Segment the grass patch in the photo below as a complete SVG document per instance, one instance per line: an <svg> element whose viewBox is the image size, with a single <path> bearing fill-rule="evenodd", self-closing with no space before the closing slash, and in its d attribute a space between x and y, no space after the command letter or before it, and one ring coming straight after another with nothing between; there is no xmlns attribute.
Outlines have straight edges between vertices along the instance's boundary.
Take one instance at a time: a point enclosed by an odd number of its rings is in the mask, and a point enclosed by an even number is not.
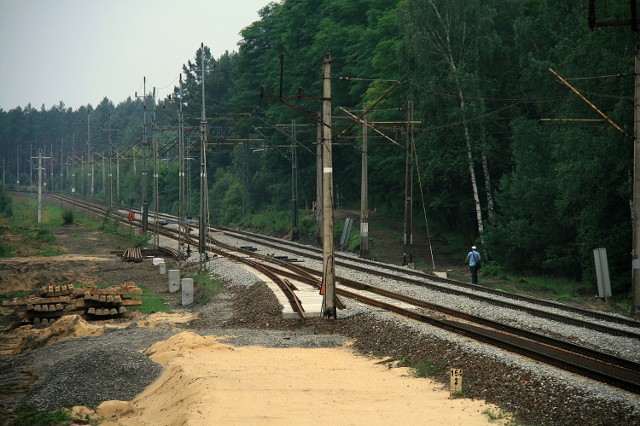
<svg viewBox="0 0 640 426"><path fill-rule="evenodd" d="M400 367L408 367L412 369L412 373L414 377L425 378L431 378L435 377L442 372L444 367L440 364L430 359L426 359L418 361L414 363L410 363L406 358L403 358L398 361L397 366Z"/></svg>
<svg viewBox="0 0 640 426"><path fill-rule="evenodd" d="M417 377L425 378L429 377L431 378L437 376L441 372L442 372L444 367L440 364L430 359L426 359L417 362L413 367L413 374Z"/></svg>
<svg viewBox="0 0 640 426"><path fill-rule="evenodd" d="M41 228L36 230L36 234L35 237L36 241L44 243L54 243L55 241L55 237L51 231L50 229Z"/></svg>
<svg viewBox="0 0 640 426"><path fill-rule="evenodd" d="M198 298L197 303L203 305L207 303L222 290L222 285L220 281L212 279L208 274L204 273L199 273L193 276L194 284L196 288L194 292L198 294Z"/></svg>
<svg viewBox="0 0 640 426"><path fill-rule="evenodd" d="M285 235L291 233L291 212L287 210L268 210L247 216L241 220L240 224L245 227L270 235Z"/></svg>
<svg viewBox="0 0 640 426"><path fill-rule="evenodd" d="M142 306L135 306L127 307L127 309L132 310L138 311L143 314L149 314L161 312L166 313L171 313L171 310L165 303L164 297L160 294L154 292L150 290L145 285L138 285L143 290L143 294L139 297L142 301Z"/></svg>
<svg viewBox="0 0 640 426"><path fill-rule="evenodd" d="M39 251L39 255L42 256L48 257L61 255L65 253L65 250L59 247L53 246L42 246Z"/></svg>
<svg viewBox="0 0 640 426"><path fill-rule="evenodd" d="M2 294L0 294L0 301L3 300L11 300L15 298L18 299L26 298L32 295L32 293L28 291L16 291L18 292L13 292Z"/></svg>
<svg viewBox="0 0 640 426"><path fill-rule="evenodd" d="M13 252L15 249L15 247L10 245L4 244L0 244L0 257L11 257Z"/></svg>
<svg viewBox="0 0 640 426"><path fill-rule="evenodd" d="M65 425L70 425L74 423L74 420L68 411L63 409L51 411L40 411L31 405L19 405L15 412L15 418L11 424L18 426L42 426Z"/></svg>

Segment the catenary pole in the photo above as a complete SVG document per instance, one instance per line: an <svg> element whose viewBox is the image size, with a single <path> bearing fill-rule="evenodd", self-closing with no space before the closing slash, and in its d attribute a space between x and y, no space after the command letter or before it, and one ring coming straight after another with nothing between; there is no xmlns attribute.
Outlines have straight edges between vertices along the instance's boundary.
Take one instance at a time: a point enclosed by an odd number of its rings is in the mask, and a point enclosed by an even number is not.
<svg viewBox="0 0 640 426"><path fill-rule="evenodd" d="M640 43L635 45L635 73L634 110L634 170L633 193L633 250L632 254L633 258L632 263L632 314L637 315L640 311L640 209L640 127Z"/></svg>
<svg viewBox="0 0 640 426"><path fill-rule="evenodd" d="M206 260L206 235L208 224L208 192L206 156L206 146L207 130L205 102L205 64L204 57L205 53L203 43L201 43L201 79L202 101L202 106L200 128L200 150L201 162L200 185L200 201L199 234L199 242L200 268L202 269Z"/></svg>
<svg viewBox="0 0 640 426"><path fill-rule="evenodd" d="M361 170L361 206L360 229L360 257L365 258L369 257L368 219L369 214L368 205L368 137L367 114L363 115L362 134L362 147Z"/></svg>
<svg viewBox="0 0 640 426"><path fill-rule="evenodd" d="M322 121L323 127L323 281L324 293L323 304L324 308L323 315L324 318L336 318L335 281L335 265L333 239L333 198L332 194L333 184L332 157L332 123L331 119L332 113L331 84L331 57L328 53L323 62L323 91L322 95L323 111Z"/></svg>
<svg viewBox="0 0 640 426"><path fill-rule="evenodd" d="M316 164L316 214L317 236L317 241L318 245L322 245L323 237L322 239L323 227L323 205L322 201L323 193L323 170L322 165L323 145L322 141L323 131L321 113L318 113L317 123Z"/></svg>
<svg viewBox="0 0 640 426"><path fill-rule="evenodd" d="M295 120L292 120L291 127L292 143L291 147L292 177L292 183L291 187L292 193L292 228L291 241L297 241L299 237L298 212L298 207L297 194L298 190L297 183L297 166L298 168L297 159L296 130L296 124Z"/></svg>
<svg viewBox="0 0 640 426"><path fill-rule="evenodd" d="M179 100L178 120L179 124L178 141L178 149L179 153L178 157L179 165L179 222L178 226L179 232L179 247L183 246L186 228L186 222L184 202L185 202L184 197L185 175L184 168L184 137L183 116L183 112L182 108L183 104L182 93L182 74L180 74L179 83ZM182 261L180 257L179 262L180 266Z"/></svg>
<svg viewBox="0 0 640 426"><path fill-rule="evenodd" d="M403 266L413 267L413 255L412 251L413 247L412 234L413 226L412 222L413 194L413 169L414 171L413 161L413 101L408 101L407 133L407 137L405 177L405 210L404 233L404 246Z"/></svg>

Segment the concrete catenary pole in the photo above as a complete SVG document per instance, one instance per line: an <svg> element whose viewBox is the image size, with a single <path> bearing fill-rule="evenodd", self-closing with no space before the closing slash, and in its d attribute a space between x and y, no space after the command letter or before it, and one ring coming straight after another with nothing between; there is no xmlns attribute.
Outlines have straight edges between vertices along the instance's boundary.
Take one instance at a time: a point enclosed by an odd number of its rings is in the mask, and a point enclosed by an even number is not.
<svg viewBox="0 0 640 426"><path fill-rule="evenodd" d="M146 114L146 75L143 79L143 137L142 146L143 162L141 174L142 176L141 201L142 205L142 232L145 236L148 228L148 213L147 190L147 176L146 155L147 137Z"/></svg>
<svg viewBox="0 0 640 426"><path fill-rule="evenodd" d="M632 314L637 315L640 311L640 157L640 88L640 43L635 46L635 82L634 105L634 167L633 202L633 249L632 272Z"/></svg>
<svg viewBox="0 0 640 426"><path fill-rule="evenodd" d="M321 113L318 113L317 122L317 139L316 148L317 146L316 155L316 213L317 235L317 241L318 245L322 245L323 219L323 206L322 202L323 192L323 173L322 162L323 148L322 140L323 130Z"/></svg>
<svg viewBox="0 0 640 426"><path fill-rule="evenodd" d="M333 218L333 198L332 194L333 184L332 159L332 129L331 68L331 57L328 53L323 62L323 114L322 118L323 128L323 278L324 296L323 303L324 307L323 318L336 318L335 277L335 266L333 236L334 229Z"/></svg>
<svg viewBox="0 0 640 426"><path fill-rule="evenodd" d="M43 171L43 167L42 163L43 159L48 159L52 157L42 157L42 148L38 148L38 157L31 157L32 160L37 158L37 183L38 187L37 194L37 222L38 224L42 223L42 189L43 179L42 175Z"/></svg>
<svg viewBox="0 0 640 426"><path fill-rule="evenodd" d="M40 224L42 223L42 169L43 171L42 162L43 157L41 149L38 152L38 160L37 173L38 181L37 179L38 185L37 208L37 223Z"/></svg>
<svg viewBox="0 0 640 426"><path fill-rule="evenodd" d="M413 101L408 101L407 133L407 137L405 179L405 210L404 233L404 247L403 266L413 267L413 255L412 251L413 247L412 234L413 225L412 224L413 192L413 140Z"/></svg>
<svg viewBox="0 0 640 426"><path fill-rule="evenodd" d="M201 138L200 149L201 162L200 197L199 240L200 266L202 268L206 259L206 233L208 225L208 191L206 153L206 148L207 130L205 102L205 62L204 58L205 54L203 42L201 45L201 78L202 100L202 106L200 128L200 134Z"/></svg>
<svg viewBox="0 0 640 426"><path fill-rule="evenodd" d="M179 124L178 139L178 148L179 154L178 158L179 164L179 245L181 248L184 241L186 226L186 219L185 215L184 198L185 174L184 168L185 164L184 151L184 138L183 115L182 82L182 74L180 74L179 83L179 100L178 120ZM181 265L182 260L179 260L179 265Z"/></svg>
<svg viewBox="0 0 640 426"><path fill-rule="evenodd" d="M153 106L154 104L152 119L152 140L153 162L153 186L154 208L154 224L153 247L158 249L159 245L159 212L160 208L159 195L159 164L158 141L158 129L156 117L156 89L154 86L153 91Z"/></svg>
<svg viewBox="0 0 640 426"><path fill-rule="evenodd" d="M292 177L292 183L291 187L292 193L292 228L291 241L297 241L299 237L298 210L298 205L297 196L298 192L297 179L297 166L298 168L297 159L296 132L296 123L293 119L291 125L292 143L291 147Z"/></svg>
<svg viewBox="0 0 640 426"><path fill-rule="evenodd" d="M360 229L360 257L365 258L369 257L368 219L369 214L368 205L368 133L367 116L363 115L362 134L362 139L361 180L361 206Z"/></svg>

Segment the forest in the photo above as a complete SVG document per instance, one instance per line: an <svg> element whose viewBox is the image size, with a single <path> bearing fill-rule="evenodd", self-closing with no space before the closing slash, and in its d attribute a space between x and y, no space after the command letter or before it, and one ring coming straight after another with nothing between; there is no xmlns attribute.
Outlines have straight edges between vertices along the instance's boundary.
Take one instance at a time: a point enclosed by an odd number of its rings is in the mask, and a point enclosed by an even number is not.
<svg viewBox="0 0 640 426"><path fill-rule="evenodd" d="M69 109L62 100L50 108L29 106L0 111L0 148L2 181L8 190L34 186L34 156L43 153L47 191L73 191L118 203L139 208L145 190L151 206L156 197L162 211L178 214L179 132L181 120L185 133L186 215L197 215L200 173L200 127L204 97L206 110L208 196L211 224L229 225L257 212L272 210L290 214L292 194L292 158L296 158L299 208L310 210L316 197L316 153L318 114L322 108L322 61L330 54L332 79L334 203L337 208L359 209L363 126L352 119L367 112L368 128L368 208L403 221L406 155L409 141L414 145L414 211L425 211L433 228L478 244L490 259L508 270L568 278L595 283L592 249L607 248L613 294L623 294L631 289L632 211L634 140L634 60L638 35L628 26L589 28L587 0L285 0L264 6L257 21L243 29L238 49L213 58L206 41L194 41L195 57L186 64L175 64L183 83L164 99L157 99L150 87L117 104L105 97L98 105ZM629 2L597 1L598 20L629 20ZM147 185L140 184L143 171L149 176ZM152 176L157 175L157 191L152 191ZM416 218L414 227L426 226Z"/></svg>

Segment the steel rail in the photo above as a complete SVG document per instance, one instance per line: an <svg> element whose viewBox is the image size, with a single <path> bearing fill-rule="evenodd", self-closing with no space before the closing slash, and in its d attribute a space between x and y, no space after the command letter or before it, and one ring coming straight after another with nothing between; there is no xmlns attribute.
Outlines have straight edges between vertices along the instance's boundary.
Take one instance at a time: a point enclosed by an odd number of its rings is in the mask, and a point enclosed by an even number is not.
<svg viewBox="0 0 640 426"><path fill-rule="evenodd" d="M629 331L548 312L542 312L534 308L522 306L488 297L485 295L499 296L504 298L579 314L589 318L605 321L640 329L640 322L600 312L582 309L551 301L524 296L434 276L406 268L400 268L395 265L383 264L365 259L357 259L358 265L346 262L356 260L343 256L337 255L337 266L364 272L399 281L428 288L437 291L467 297L499 306L523 311L533 315L614 335L640 339L640 332ZM318 252L317 248L306 246L302 247L292 243L254 234L233 230L224 230L225 234L246 241L274 248L294 254L300 254L299 250ZM387 268L394 272L385 272L371 269L371 266L378 268ZM442 287L439 283L460 287L471 292L449 287ZM304 254L315 260L321 260L320 256ZM265 240L280 241L280 245L268 242L261 242ZM399 276L398 273L417 277L417 279ZM298 251L294 248L285 248L281 245L298 246ZM245 235L256 235L255 237Z"/></svg>

